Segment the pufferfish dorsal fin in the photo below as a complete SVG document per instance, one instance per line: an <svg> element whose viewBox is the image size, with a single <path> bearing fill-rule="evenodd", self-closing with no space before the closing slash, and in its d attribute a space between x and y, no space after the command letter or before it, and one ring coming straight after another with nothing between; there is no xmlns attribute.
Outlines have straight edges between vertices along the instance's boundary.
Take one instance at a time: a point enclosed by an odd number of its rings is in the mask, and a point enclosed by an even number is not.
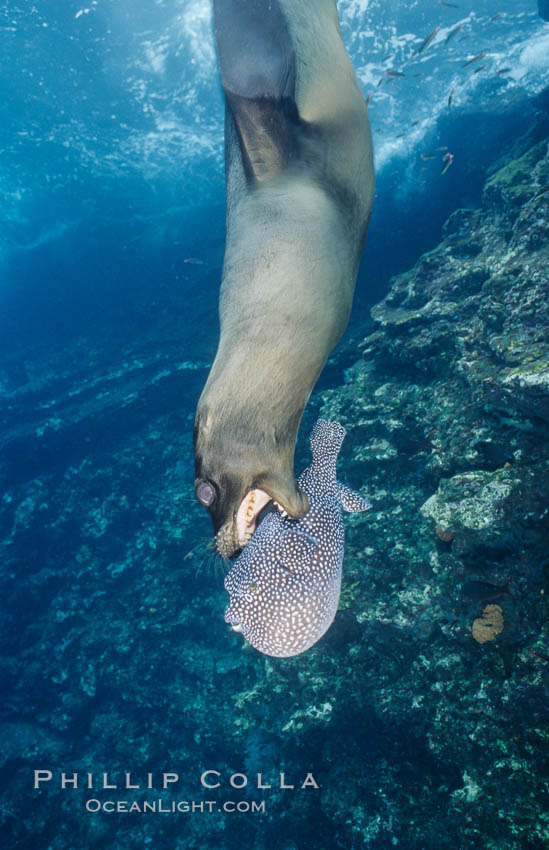
<svg viewBox="0 0 549 850"><path fill-rule="evenodd" d="M302 530L291 530L284 533L282 537L280 548L281 561L285 569L293 573L297 573L309 567L312 560L318 550L318 540Z"/></svg>
<svg viewBox="0 0 549 850"><path fill-rule="evenodd" d="M373 506L359 493L342 484L338 484L339 493L343 510L347 512L363 512L371 508Z"/></svg>

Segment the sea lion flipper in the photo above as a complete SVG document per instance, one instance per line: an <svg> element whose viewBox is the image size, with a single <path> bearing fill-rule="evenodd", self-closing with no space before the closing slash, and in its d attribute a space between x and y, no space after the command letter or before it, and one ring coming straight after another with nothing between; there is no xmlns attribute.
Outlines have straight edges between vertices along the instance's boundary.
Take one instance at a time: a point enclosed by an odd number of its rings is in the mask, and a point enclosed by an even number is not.
<svg viewBox="0 0 549 850"><path fill-rule="evenodd" d="M278 99L293 97L295 85L296 63L294 50L288 26L278 0L214 0L215 33L223 87L225 91L249 99L265 98Z"/></svg>
<svg viewBox="0 0 549 850"><path fill-rule="evenodd" d="M264 180L279 173L298 155L300 119L295 101L296 58L287 23L279 3L275 0L214 0L215 31L223 86L238 138L238 143L246 177L249 181Z"/></svg>
<svg viewBox="0 0 549 850"><path fill-rule="evenodd" d="M283 101L265 100L249 100L227 93L227 100L237 128L240 149L246 178L250 181L264 181L282 172L293 161L299 158L299 136L298 131L300 124L294 101L289 99Z"/></svg>

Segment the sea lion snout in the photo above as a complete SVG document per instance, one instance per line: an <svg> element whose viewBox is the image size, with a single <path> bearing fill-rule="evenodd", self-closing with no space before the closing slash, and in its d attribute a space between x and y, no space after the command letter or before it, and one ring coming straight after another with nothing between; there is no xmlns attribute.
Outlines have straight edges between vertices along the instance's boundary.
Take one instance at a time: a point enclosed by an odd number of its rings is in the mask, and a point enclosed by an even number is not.
<svg viewBox="0 0 549 850"><path fill-rule="evenodd" d="M293 490L287 497L284 492L277 489L272 492L268 492L259 488L254 488L246 493L234 515L230 517L215 535L215 543L218 554L224 557L230 557L247 545L255 531L258 518L265 507L274 500L284 514L294 518L300 518L306 514L309 508L308 496L295 485ZM276 492L278 498L274 498Z"/></svg>
<svg viewBox="0 0 549 850"><path fill-rule="evenodd" d="M214 521L215 544L218 555L228 558L247 545L255 530L258 517L271 500L270 495L262 490L255 488L246 493L239 503L237 499L227 510L226 519L217 531Z"/></svg>
<svg viewBox="0 0 549 850"><path fill-rule="evenodd" d="M293 450L297 425L293 423L285 429L290 437L274 439L272 427L259 428L243 415L236 419L210 415L210 400L203 398L198 406L195 424L195 476L194 489L197 500L209 513L212 520L217 553L224 557L231 557L248 543L256 528L258 517L272 499L292 518L301 518L309 509L308 497L296 484L293 468Z"/></svg>
<svg viewBox="0 0 549 850"><path fill-rule="evenodd" d="M221 557L231 557L240 549L244 548L254 533L259 515L273 499L285 513L294 518L302 517L307 513L309 506L308 498L293 482L291 487L278 486L274 483L265 485L268 489L257 487L246 488L243 480L231 482L225 487L206 478L198 477L195 483L195 494L200 504L208 510L213 522L216 550Z"/></svg>

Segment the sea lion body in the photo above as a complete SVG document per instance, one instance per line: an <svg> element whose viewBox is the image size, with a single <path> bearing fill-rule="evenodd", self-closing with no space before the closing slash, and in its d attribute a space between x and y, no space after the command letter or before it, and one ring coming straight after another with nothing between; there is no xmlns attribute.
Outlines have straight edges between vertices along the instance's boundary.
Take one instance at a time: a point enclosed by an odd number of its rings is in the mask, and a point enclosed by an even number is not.
<svg viewBox="0 0 549 850"><path fill-rule="evenodd" d="M292 516L302 516L307 511L307 499L295 484L293 461L297 431L305 405L328 356L347 326L359 262L373 200L373 169L370 130L364 99L342 41L334 0L214 0L215 28L226 106L227 235L220 299L221 332L217 354L198 405L195 424L196 493L212 516L218 552L229 557L249 539L259 512L272 497Z"/></svg>

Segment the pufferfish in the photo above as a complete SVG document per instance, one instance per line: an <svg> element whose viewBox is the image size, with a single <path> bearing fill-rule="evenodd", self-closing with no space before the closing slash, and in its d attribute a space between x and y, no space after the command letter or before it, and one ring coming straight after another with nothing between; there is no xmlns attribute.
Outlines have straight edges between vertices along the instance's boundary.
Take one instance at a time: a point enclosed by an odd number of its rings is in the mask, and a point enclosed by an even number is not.
<svg viewBox="0 0 549 850"><path fill-rule="evenodd" d="M273 505L225 578L225 587L231 597L225 613L225 620L255 648L269 656L290 657L305 652L319 640L332 623L336 613L340 594L344 548L344 529L342 511L361 512L372 507L363 496L337 481L336 462L346 431L340 424L321 419L316 422L310 437L313 458L312 465L303 472L298 483L309 499L309 510L301 519L290 519L278 505Z"/></svg>

